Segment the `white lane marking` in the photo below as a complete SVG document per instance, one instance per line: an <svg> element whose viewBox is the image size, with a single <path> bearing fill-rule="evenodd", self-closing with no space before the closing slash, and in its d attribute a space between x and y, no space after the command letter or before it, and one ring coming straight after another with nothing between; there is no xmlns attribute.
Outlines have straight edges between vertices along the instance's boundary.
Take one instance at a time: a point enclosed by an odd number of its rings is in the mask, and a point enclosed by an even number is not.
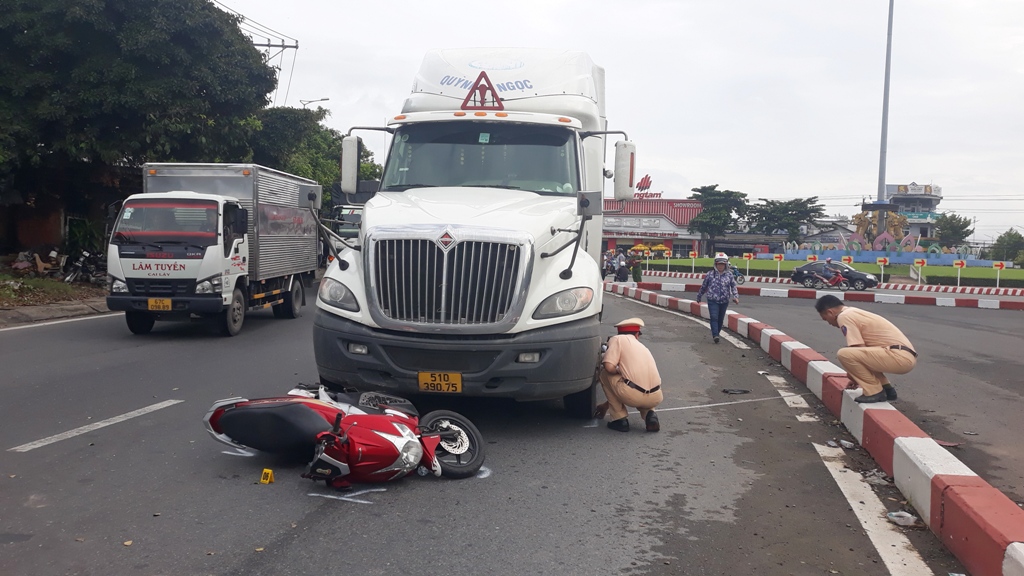
<svg viewBox="0 0 1024 576"><path fill-rule="evenodd" d="M768 379L790 407L809 411L811 408L805 399L799 394L792 392L792 388L784 377L772 375L762 372L758 372ZM816 415L811 412L804 412L795 415L796 419L801 422L819 422L820 420Z"/></svg>
<svg viewBox="0 0 1024 576"><path fill-rule="evenodd" d="M321 497L331 499L339 500L361 504L373 504L373 502L356 498L354 497L368 493L377 492L385 492L387 488L375 488L371 489L366 489L351 493L344 496L313 493L308 493L308 496L315 497Z"/></svg>
<svg viewBox="0 0 1024 576"><path fill-rule="evenodd" d="M771 397L767 398L762 398L750 399L728 402L705 404L689 406L670 408L663 408L659 407L656 411L659 413L672 411L687 410L716 407L755 402L772 401L782 399L782 397ZM636 414L640 412L634 409L635 410L627 410L631 413Z"/></svg>
<svg viewBox="0 0 1024 576"><path fill-rule="evenodd" d="M919 553L905 536L897 527L886 520L886 508L869 484L865 482L859 473L851 472L845 467L843 450L813 443L814 447L842 492L886 566L891 576L930 576L934 574L923 561Z"/></svg>
<svg viewBox="0 0 1024 576"><path fill-rule="evenodd" d="M8 451L21 452L25 452L60 441L64 440L121 422L183 402L183 400L168 400L147 407L136 410L111 418L81 427L59 434L45 438L9 449Z"/></svg>
<svg viewBox="0 0 1024 576"><path fill-rule="evenodd" d="M611 294L638 304L656 309L665 312L676 315L701 325L710 330L710 323L701 319L696 318L689 314L654 305L644 302L612 293ZM729 334L727 330L720 331L721 337L732 344L737 348L742 349L750 349L750 346L741 340Z"/></svg>
<svg viewBox="0 0 1024 576"><path fill-rule="evenodd" d="M4 328L0 328L0 332L11 331L59 324L89 320L94 320L100 318L105 318L119 316L121 313L103 313L82 317L28 324Z"/></svg>
<svg viewBox="0 0 1024 576"><path fill-rule="evenodd" d="M491 475L492 471L488 468L483 465L479 470L475 476L476 478L481 479L487 478Z"/></svg>

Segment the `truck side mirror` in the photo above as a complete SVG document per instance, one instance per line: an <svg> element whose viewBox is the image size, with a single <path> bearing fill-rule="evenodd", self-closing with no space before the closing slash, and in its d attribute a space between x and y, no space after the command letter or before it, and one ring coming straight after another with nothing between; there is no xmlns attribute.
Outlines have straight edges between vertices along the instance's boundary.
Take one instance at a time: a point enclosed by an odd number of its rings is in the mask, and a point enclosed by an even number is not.
<svg viewBox="0 0 1024 576"><path fill-rule="evenodd" d="M619 141L615 143L614 186L614 200L630 200L634 198L635 178L635 166L636 146L632 142L626 141Z"/></svg>
<svg viewBox="0 0 1024 576"><path fill-rule="evenodd" d="M340 168L341 176L341 191L346 195L358 193L359 167L362 148L362 139L356 136L345 136L342 140L342 151Z"/></svg>
<svg viewBox="0 0 1024 576"><path fill-rule="evenodd" d="M322 186L318 185L313 185L299 184L299 201L297 205L317 210L321 209L322 203Z"/></svg>
<svg viewBox="0 0 1024 576"><path fill-rule="evenodd" d="M248 212L242 208L236 211L236 217L234 223L234 232L239 235L243 235L247 233L248 229Z"/></svg>
<svg viewBox="0 0 1024 576"><path fill-rule="evenodd" d="M577 193L577 214L585 218L589 218L603 214L603 191L589 192L582 191Z"/></svg>

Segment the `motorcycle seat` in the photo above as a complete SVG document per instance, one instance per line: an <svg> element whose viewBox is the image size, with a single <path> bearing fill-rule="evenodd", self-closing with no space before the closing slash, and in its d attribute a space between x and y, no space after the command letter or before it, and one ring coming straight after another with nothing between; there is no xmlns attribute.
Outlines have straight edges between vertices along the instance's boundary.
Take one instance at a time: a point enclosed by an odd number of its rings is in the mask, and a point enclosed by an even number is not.
<svg viewBox="0 0 1024 576"><path fill-rule="evenodd" d="M319 433L330 430L333 425L313 409L300 402L283 402L276 404L264 404L240 406L225 412L218 421L219 426L225 435L242 445L261 451L276 453L292 453L312 450L316 443L316 438Z"/></svg>

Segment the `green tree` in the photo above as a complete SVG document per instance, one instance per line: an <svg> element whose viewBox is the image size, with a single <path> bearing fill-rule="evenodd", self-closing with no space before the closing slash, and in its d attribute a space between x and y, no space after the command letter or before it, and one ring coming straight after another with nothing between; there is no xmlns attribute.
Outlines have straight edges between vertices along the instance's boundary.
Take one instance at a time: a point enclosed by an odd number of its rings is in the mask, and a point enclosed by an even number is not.
<svg viewBox="0 0 1024 576"><path fill-rule="evenodd" d="M800 226L811 225L826 216L825 209L818 201L818 197L810 197L805 199L796 199L785 201L770 200L762 198L760 204L756 204L749 207L747 220L751 230L769 236L779 230L786 231L788 241L795 242L801 239Z"/></svg>
<svg viewBox="0 0 1024 576"><path fill-rule="evenodd" d="M937 218L935 223L936 231L935 233L940 245L948 247L956 247L960 246L974 233L974 229L971 228L972 220L966 217L960 216L954 213L944 213Z"/></svg>
<svg viewBox="0 0 1024 576"><path fill-rule="evenodd" d="M237 19L204 0L9 0L0 14L0 178L0 194L23 196L26 190L60 196L78 192L80 187L67 185L69 173L79 182L115 183L118 167L136 167L147 161L238 161L250 158L248 139L260 125L254 114L265 106L276 83L274 71L239 28Z"/></svg>
<svg viewBox="0 0 1024 576"><path fill-rule="evenodd" d="M717 238L736 228L737 219L745 215L747 207L746 194L738 191L718 190L716 184L690 189L694 193L689 198L702 201L702 211L690 221L688 228L691 233L700 232L708 237L708 254L714 254L714 245Z"/></svg>
<svg viewBox="0 0 1024 576"><path fill-rule="evenodd" d="M1024 236L1015 229L1011 228L998 237L987 252L987 257L996 260L1015 260L1020 252L1024 249Z"/></svg>

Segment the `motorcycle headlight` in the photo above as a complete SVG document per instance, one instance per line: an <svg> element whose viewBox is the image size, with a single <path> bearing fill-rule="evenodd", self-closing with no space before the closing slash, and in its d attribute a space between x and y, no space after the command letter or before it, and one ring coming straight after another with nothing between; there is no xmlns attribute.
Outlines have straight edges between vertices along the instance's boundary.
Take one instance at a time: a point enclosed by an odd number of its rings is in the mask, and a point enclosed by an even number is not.
<svg viewBox="0 0 1024 576"><path fill-rule="evenodd" d="M400 447L400 458L406 467L411 468L417 465L422 461L423 455L423 450L420 442L412 430L403 424L399 423L392 423L407 441Z"/></svg>
<svg viewBox="0 0 1024 576"><path fill-rule="evenodd" d="M198 282L195 289L195 294L218 294L222 293L222 276L219 274L204 280Z"/></svg>
<svg viewBox="0 0 1024 576"><path fill-rule="evenodd" d="M586 309L593 300L593 289L581 287L562 291L546 298L538 307L533 315L533 319L542 319L553 318L572 314Z"/></svg>
<svg viewBox="0 0 1024 576"><path fill-rule="evenodd" d="M359 311L359 306L353 293L342 283L332 279L324 277L321 282L318 294L319 299L329 305L345 310L353 312Z"/></svg>
<svg viewBox="0 0 1024 576"><path fill-rule="evenodd" d="M111 293L128 293L128 287L126 283L122 280L116 278L112 276L108 276L108 288Z"/></svg>

